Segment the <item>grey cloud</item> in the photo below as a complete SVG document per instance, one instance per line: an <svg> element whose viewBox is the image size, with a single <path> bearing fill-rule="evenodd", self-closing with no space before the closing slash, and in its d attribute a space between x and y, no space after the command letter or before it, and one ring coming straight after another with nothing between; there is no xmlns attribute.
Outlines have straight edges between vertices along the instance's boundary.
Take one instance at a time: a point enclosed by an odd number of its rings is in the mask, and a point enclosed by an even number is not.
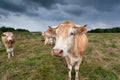
<svg viewBox="0 0 120 80"><path fill-rule="evenodd" d="M2 15L6 17L10 14L8 13L12 13L16 14L16 16L24 15L25 14L31 16L39 16L34 12L32 11L38 10L33 6L31 6L31 5L24 2L23 1L25 0L20 0L16 1L14 0L14 2L9 0L0 0L0 15Z"/></svg>
<svg viewBox="0 0 120 80"><path fill-rule="evenodd" d="M67 13L72 15L73 16L80 16L85 13L86 13L85 8L84 10L81 6L77 5L61 5L62 10Z"/></svg>
<svg viewBox="0 0 120 80"><path fill-rule="evenodd" d="M29 15L37 16L37 14L33 12L32 12L34 10L38 10L39 7L41 7L45 8L49 10L51 10L56 9L54 10L60 9L55 5L58 4L64 7L65 8L62 8L63 11L74 16L79 16L83 14L85 14L85 12L88 12L83 9L81 8L88 7L93 7L93 8L98 10L99 11L104 12L111 11L118 6L115 6L119 4L120 4L120 0L89 0L91 1L85 0L63 0L65 1L57 0L17 0L20 2L18 2L14 0L14 2L9 0L0 0L0 8L3 9L16 13L29 14L27 15L31 14ZM66 8L67 5L69 5L69 8ZM31 10L31 13L30 11L28 10Z"/></svg>
<svg viewBox="0 0 120 80"><path fill-rule="evenodd" d="M59 4L65 4L65 2L60 0L26 0L25 2L33 5L37 7L38 8L39 7L43 7L47 9L54 9L56 7L53 7L54 5L58 3Z"/></svg>
<svg viewBox="0 0 120 80"><path fill-rule="evenodd" d="M0 9L0 19L3 15L4 17L5 15L6 19L9 14L9 12L3 9Z"/></svg>
<svg viewBox="0 0 120 80"><path fill-rule="evenodd" d="M105 12L109 11L108 12L113 10L116 6L116 5L120 5L120 0L88 0L90 1L86 0L75 0L70 2L71 4L75 4L85 7L92 7L98 10L103 11L107 11ZM69 0L67 0L68 2L69 4Z"/></svg>
<svg viewBox="0 0 120 80"><path fill-rule="evenodd" d="M0 8L10 11L17 12L22 12L26 11L26 9L23 5L19 5L21 6L8 2L10 1L4 0L0 0Z"/></svg>

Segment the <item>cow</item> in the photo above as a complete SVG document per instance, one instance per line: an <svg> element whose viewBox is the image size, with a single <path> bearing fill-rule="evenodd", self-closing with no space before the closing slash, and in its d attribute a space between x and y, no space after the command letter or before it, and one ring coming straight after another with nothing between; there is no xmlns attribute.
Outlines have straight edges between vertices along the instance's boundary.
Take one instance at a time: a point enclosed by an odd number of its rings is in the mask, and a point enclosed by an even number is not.
<svg viewBox="0 0 120 80"><path fill-rule="evenodd" d="M51 51L52 55L59 57L65 57L66 62L69 70L68 73L68 80L71 80L71 76L72 78L71 73L72 69L74 66L75 72L75 80L79 80L78 71L79 73L79 67L81 63L83 58L83 54L85 53L88 43L88 40L86 35L87 31L86 26L88 25L77 25L70 21L65 21L61 23L57 26L56 30L53 29L53 32L52 30L50 31L54 33L56 37L56 41L55 45Z"/></svg>
<svg viewBox="0 0 120 80"><path fill-rule="evenodd" d="M43 36L45 40L45 44L44 42L45 46L47 44L51 44L51 45L55 43L55 37L52 31L54 29L55 31L55 28L52 28L50 25L49 28L44 32L42 32L42 36Z"/></svg>
<svg viewBox="0 0 120 80"><path fill-rule="evenodd" d="M4 45L8 54L8 55L9 60L11 56L14 56L14 51L13 53L15 42L15 35L11 32L5 32L1 34L2 38L2 42Z"/></svg>

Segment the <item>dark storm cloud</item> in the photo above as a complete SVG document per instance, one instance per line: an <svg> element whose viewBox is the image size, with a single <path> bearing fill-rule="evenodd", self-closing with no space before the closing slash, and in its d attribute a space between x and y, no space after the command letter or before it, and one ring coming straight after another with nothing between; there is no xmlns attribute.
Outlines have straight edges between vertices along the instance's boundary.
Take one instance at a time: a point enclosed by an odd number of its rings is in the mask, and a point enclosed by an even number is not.
<svg viewBox="0 0 120 80"><path fill-rule="evenodd" d="M0 19L2 15L6 17L6 19L9 14L9 12L3 9L0 9Z"/></svg>
<svg viewBox="0 0 120 80"><path fill-rule="evenodd" d="M34 5L39 6L47 8L51 8L51 6L55 4L57 1L58 0L28 0L25 2L32 4L36 4Z"/></svg>
<svg viewBox="0 0 120 80"><path fill-rule="evenodd" d="M54 5L59 4L66 5L66 3L67 5L66 0L26 0L27 4L28 3L34 4L35 2L35 5L49 9L55 9Z"/></svg>
<svg viewBox="0 0 120 80"><path fill-rule="evenodd" d="M6 0L0 0L0 8L10 11L15 12L22 12L26 11L26 8L24 6L20 5L20 6L12 3Z"/></svg>
<svg viewBox="0 0 120 80"><path fill-rule="evenodd" d="M77 0L71 1L67 0L69 4L70 2L71 6L72 4L76 4L81 6L84 7L92 7L98 10L103 11L112 11L116 6L120 4L120 0L88 0L90 1L86 0Z"/></svg>
<svg viewBox="0 0 120 80"><path fill-rule="evenodd" d="M33 15L37 16L37 14L28 12L29 9L33 10L31 9L33 9L37 10L40 6L41 7L48 9L56 9L57 11L58 7L57 8L56 4L60 4L61 6L65 6L63 9L62 7L62 11L66 12L66 13L78 16L82 15L84 12L84 15L86 11L80 8L89 7L93 7L93 8L98 10L98 11L102 12L105 11L103 12L111 11L115 8L120 4L120 0L88 0L90 1L86 0L63 0L65 1L59 0L17 0L22 2L18 4L20 5L10 2L12 1L8 0L0 0L0 8L3 9L7 10L11 12L18 13L25 13L29 15L29 14L35 16ZM69 5L70 8L66 8L66 6L64 5ZM75 6L77 5L78 7L74 7L75 4ZM17 3L17 1L15 2Z"/></svg>
<svg viewBox="0 0 120 80"><path fill-rule="evenodd" d="M75 5L66 5L68 6L64 6L63 5L62 10L68 14L72 15L73 16L80 16L85 13L86 13L85 10L80 7L81 6Z"/></svg>

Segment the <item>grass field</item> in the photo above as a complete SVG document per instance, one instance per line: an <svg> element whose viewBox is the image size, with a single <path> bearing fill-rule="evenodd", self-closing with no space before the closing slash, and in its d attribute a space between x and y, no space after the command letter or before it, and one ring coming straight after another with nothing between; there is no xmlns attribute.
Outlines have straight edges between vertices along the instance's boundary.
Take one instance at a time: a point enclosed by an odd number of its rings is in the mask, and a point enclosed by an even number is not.
<svg viewBox="0 0 120 80"><path fill-rule="evenodd" d="M51 55L51 50L53 46L49 45L44 45L44 43L40 41L41 37L39 34L25 33L16 33L17 37L17 39L15 47L15 57L8 59L7 56L5 49L3 45L0 48L0 80L65 80L67 76L67 73L68 69L64 58L57 58ZM80 74L79 75L81 79L82 80L120 80L120 34L118 33L88 33L87 35L89 40L89 44L82 63L79 70ZM74 71L72 73L74 76Z"/></svg>

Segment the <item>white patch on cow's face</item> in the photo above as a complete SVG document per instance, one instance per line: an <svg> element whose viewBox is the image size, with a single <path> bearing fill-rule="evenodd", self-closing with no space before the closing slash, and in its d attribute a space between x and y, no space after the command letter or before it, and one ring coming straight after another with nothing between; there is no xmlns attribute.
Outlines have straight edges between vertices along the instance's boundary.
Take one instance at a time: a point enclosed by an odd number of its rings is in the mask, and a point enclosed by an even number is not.
<svg viewBox="0 0 120 80"><path fill-rule="evenodd" d="M51 36L50 41L52 44L53 42L53 38Z"/></svg>
<svg viewBox="0 0 120 80"><path fill-rule="evenodd" d="M56 30L56 42L55 47L52 49L59 49L63 50L63 56L61 57L63 57L67 56L68 52L72 47L74 43L74 32L73 28L69 28L68 31L68 33L64 35L66 35L63 39L63 36L59 36L58 38L58 35L61 35L57 33L58 30ZM64 33L64 32L63 31L63 33Z"/></svg>
<svg viewBox="0 0 120 80"><path fill-rule="evenodd" d="M6 34L7 38L8 41L13 40L13 35L11 34L7 35L9 34Z"/></svg>

